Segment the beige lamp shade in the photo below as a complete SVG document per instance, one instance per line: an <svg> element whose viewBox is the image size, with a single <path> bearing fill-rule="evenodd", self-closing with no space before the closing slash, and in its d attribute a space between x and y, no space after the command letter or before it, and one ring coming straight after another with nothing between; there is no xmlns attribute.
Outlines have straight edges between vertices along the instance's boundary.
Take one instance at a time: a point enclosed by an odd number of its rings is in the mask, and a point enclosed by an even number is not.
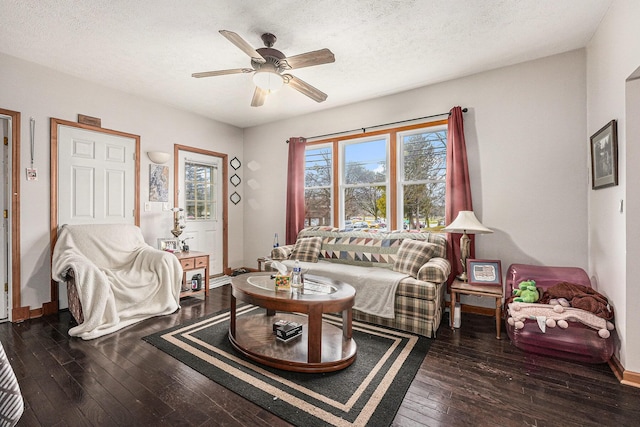
<svg viewBox="0 0 640 427"><path fill-rule="evenodd" d="M166 152L156 151L148 151L147 154L150 160L154 163L158 164L162 164L166 163L169 159L170 158L170 154Z"/></svg>
<svg viewBox="0 0 640 427"><path fill-rule="evenodd" d="M454 221L443 229L442 231L450 233L482 234L493 233L493 231L481 224L472 211L460 211Z"/></svg>

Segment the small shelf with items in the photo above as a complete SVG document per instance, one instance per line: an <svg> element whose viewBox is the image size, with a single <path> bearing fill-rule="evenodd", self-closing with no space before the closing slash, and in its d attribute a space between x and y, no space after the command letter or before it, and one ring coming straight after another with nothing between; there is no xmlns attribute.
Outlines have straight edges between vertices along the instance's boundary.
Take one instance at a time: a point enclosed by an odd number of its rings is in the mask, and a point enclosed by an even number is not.
<svg viewBox="0 0 640 427"><path fill-rule="evenodd" d="M184 290L180 292L180 298L204 293L206 298L209 293L209 258L208 254L201 252L191 251L189 252L184 252L174 253L180 262L183 270L183 278L182 285ZM202 280L203 282L201 288L196 290L191 289L191 285L187 283L187 272L200 269L204 269L204 272Z"/></svg>

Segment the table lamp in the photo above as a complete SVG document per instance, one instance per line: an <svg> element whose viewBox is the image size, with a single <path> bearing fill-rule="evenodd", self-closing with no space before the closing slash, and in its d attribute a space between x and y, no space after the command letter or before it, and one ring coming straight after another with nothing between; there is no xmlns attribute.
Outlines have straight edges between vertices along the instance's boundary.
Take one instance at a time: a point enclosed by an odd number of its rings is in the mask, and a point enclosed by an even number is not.
<svg viewBox="0 0 640 427"><path fill-rule="evenodd" d="M460 211L454 221L444 228L442 231L450 233L463 233L460 242L462 273L456 279L466 282L468 279L466 269L467 260L470 254L470 239L468 234L482 234L493 233L493 231L481 224L472 211Z"/></svg>

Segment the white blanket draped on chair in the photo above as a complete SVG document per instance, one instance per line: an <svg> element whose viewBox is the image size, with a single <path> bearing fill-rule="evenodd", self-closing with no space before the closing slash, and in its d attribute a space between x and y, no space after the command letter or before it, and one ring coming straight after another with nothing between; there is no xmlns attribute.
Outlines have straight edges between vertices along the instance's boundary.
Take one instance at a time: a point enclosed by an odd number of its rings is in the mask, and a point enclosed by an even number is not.
<svg viewBox="0 0 640 427"><path fill-rule="evenodd" d="M99 337L150 317L173 313L178 309L182 277L182 266L173 254L157 250L146 243L139 228L128 224L93 224L89 225L67 225L62 228L55 246L52 261L52 278L59 282L65 282L70 271L73 275L84 316L84 322L69 330L69 334L87 340Z"/></svg>

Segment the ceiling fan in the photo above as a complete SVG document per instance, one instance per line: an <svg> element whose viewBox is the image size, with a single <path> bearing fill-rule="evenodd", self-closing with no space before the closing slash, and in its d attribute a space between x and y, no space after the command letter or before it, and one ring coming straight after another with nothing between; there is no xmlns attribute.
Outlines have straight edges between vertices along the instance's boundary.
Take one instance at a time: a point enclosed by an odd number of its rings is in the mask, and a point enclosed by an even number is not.
<svg viewBox="0 0 640 427"><path fill-rule="evenodd" d="M253 80L256 86L250 106L257 107L263 105L268 94L280 88L283 84L287 84L317 102L324 102L328 95L298 78L284 71L335 62L335 56L328 48L287 57L280 51L272 47L276 41L276 36L269 33L262 34L262 39L266 47L255 49L239 35L231 31L221 30L219 32L232 43L248 55L251 59L251 68L241 68L195 73L191 76L197 78L243 73L254 73Z"/></svg>

